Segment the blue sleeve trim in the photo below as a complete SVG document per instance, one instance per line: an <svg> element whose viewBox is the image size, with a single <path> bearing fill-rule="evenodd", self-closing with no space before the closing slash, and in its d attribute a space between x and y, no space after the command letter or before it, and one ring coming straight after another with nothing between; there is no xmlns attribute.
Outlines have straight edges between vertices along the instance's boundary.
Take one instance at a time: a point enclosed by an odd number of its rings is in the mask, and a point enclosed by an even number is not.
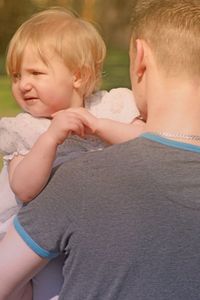
<svg viewBox="0 0 200 300"><path fill-rule="evenodd" d="M140 136L148 139L165 145L168 146L185 150L193 152L200 153L200 147L196 145L191 144L177 141L168 139L152 133L147 133L149 132L141 134L143 135Z"/></svg>
<svg viewBox="0 0 200 300"><path fill-rule="evenodd" d="M56 257L60 254L52 251L48 251L39 246L30 236L24 229L21 225L17 216L14 219L14 226L16 230L21 237L28 246L36 253L40 256L44 258L51 259Z"/></svg>

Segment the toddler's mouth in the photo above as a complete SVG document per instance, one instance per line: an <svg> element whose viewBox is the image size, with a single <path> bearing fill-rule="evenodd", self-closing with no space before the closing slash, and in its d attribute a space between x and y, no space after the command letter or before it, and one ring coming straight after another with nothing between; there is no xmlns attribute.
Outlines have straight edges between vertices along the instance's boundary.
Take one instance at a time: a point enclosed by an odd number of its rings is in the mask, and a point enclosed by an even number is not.
<svg viewBox="0 0 200 300"><path fill-rule="evenodd" d="M34 97L25 97L24 100L26 103L31 105L32 104L33 104L38 101L38 98Z"/></svg>

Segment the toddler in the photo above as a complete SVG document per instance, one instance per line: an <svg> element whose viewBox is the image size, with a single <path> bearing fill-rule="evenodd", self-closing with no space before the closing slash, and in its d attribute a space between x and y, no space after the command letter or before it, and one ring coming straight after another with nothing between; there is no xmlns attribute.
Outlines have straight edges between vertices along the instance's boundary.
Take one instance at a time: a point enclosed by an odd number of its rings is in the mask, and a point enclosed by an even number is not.
<svg viewBox="0 0 200 300"><path fill-rule="evenodd" d="M110 144L123 142L137 136L142 132L144 123L135 119L138 113L131 91L124 88L114 89L109 92L97 90L101 77L106 50L104 42L94 26L63 9L56 8L40 12L21 25L10 42L7 55L7 70L11 80L13 97L24 111L14 118L1 118L0 123L0 150L4 157L4 165L0 179L0 220L1 224L0 233L2 237L6 231L8 225L23 203L31 201L44 188L48 181L53 169L66 160L74 158L89 151L100 150ZM34 298L39 300L36 286ZM49 296L42 294L41 299L49 299Z"/></svg>

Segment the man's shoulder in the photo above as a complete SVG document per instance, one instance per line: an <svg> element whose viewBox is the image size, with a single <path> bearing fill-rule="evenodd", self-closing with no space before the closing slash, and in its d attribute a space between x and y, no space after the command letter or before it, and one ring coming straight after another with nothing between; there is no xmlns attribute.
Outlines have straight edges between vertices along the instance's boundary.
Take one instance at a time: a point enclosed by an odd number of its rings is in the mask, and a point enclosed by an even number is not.
<svg viewBox="0 0 200 300"><path fill-rule="evenodd" d="M95 170L105 168L105 169L112 168L117 165L118 166L125 164L129 165L131 160L132 164L135 161L141 161L140 157L144 156L146 141L142 138L136 138L136 139L120 144L110 146L104 149L85 153L81 156L75 159L63 163L61 167L59 172L69 172L69 170L73 171L74 169L78 171L74 174L78 176L81 172L85 173L91 170Z"/></svg>

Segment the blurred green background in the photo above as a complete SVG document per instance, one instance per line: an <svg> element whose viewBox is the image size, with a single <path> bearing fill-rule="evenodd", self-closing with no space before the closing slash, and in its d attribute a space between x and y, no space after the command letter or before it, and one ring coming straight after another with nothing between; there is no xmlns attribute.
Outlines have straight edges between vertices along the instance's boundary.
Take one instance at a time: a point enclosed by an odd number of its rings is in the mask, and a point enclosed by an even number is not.
<svg viewBox="0 0 200 300"><path fill-rule="evenodd" d="M59 0L55 1L51 0L0 0L0 118L4 116L15 116L20 110L12 97L10 89L10 83L5 71L5 57L6 51L9 41L16 30L21 24L34 13L46 9L46 8L58 6L67 8L77 13L83 18L92 22L97 28L99 30L105 41L107 46L107 56L104 67L103 76L102 89L106 89L108 90L115 87L130 87L129 72L129 60L128 53L130 30L131 6L134 0L128 0L124 1L120 0ZM2 165L1 156L0 158L0 169Z"/></svg>

